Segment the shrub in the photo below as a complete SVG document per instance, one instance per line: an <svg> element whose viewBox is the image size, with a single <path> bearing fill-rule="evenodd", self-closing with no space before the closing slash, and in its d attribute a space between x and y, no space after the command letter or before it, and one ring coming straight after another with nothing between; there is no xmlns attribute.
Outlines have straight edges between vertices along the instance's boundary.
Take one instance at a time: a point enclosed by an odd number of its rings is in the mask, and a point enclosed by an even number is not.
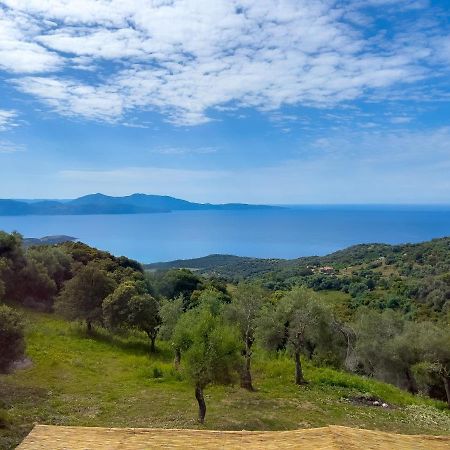
<svg viewBox="0 0 450 450"><path fill-rule="evenodd" d="M6 305L0 305L0 346L1 350L0 355L0 372L6 371L11 363L24 355L25 346L24 339L23 325L21 317L19 313Z"/></svg>

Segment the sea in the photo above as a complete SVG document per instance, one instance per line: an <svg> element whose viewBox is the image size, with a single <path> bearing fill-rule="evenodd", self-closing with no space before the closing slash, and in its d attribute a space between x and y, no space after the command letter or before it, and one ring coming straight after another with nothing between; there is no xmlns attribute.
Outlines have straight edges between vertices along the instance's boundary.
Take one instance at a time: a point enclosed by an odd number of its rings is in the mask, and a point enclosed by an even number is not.
<svg viewBox="0 0 450 450"><path fill-rule="evenodd" d="M20 232L24 237L41 237L51 235L70 235L85 243L110 252L117 256L124 255L144 263L193 258L214 254L227 254L265 258L296 258L301 256L322 255L360 243L415 243L450 235L450 205L421 205L417 206L365 205L313 206L309 205L272 209L224 211L181 211L157 214L61 216L0 216L0 230Z"/></svg>

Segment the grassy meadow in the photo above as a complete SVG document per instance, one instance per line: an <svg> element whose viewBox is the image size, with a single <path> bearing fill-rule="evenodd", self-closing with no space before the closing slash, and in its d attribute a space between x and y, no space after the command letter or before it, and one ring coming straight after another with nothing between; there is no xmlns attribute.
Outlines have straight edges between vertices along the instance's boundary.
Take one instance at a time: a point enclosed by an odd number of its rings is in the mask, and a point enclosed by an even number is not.
<svg viewBox="0 0 450 450"><path fill-rule="evenodd" d="M11 375L0 375L0 448L14 448L30 430L34 423L89 426L128 427L199 428L229 430L284 430L333 424L407 433L450 434L450 413L442 403L411 395L390 385L326 368L314 367L305 362L305 375L310 382L305 388L293 385L294 364L287 355L275 357L255 351L254 366L255 393L250 393L236 386L213 386L206 389L207 413L205 426L200 426L197 421L197 406L192 388L181 372L174 371L172 364L172 354L168 345L158 341L158 353L149 357L147 338L138 334L121 337L112 336L100 329L90 338L78 324L71 324L52 315L24 311L26 318L27 354L34 364ZM362 405L352 402L349 398L368 394L381 398L389 404L389 408Z"/></svg>

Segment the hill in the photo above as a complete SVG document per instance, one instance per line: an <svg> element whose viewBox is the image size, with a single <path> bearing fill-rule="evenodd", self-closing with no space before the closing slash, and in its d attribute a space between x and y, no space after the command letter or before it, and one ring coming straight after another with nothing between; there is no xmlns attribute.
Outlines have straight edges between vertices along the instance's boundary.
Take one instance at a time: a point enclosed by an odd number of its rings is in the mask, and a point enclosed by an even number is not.
<svg viewBox="0 0 450 450"><path fill-rule="evenodd" d="M237 203L221 204L197 203L187 201L168 196L137 194L121 197L114 197L97 193L70 200L48 200L38 201L22 200L0 199L0 216L21 215L81 215L104 214L134 214L167 213L172 211L225 210L237 210L258 209L279 208L274 206L242 204Z"/></svg>
<svg viewBox="0 0 450 450"><path fill-rule="evenodd" d="M54 235L50 236L45 236L41 238L23 238L23 244L25 247L36 246L52 245L61 244L65 242L72 242L77 240L77 238L71 236L63 235Z"/></svg>
<svg viewBox="0 0 450 450"><path fill-rule="evenodd" d="M280 354L275 360L261 351L255 351L254 366L256 392L248 392L236 386L213 386L208 389L208 421L201 427L196 420L196 405L191 386L183 374L173 370L172 352L167 343L159 342L158 353L149 356L147 338L137 333L122 337L112 336L101 330L88 338L84 330L53 315L23 310L26 317L27 352L32 365L13 374L0 375L0 415L3 425L0 429L0 449L14 448L32 428L34 423L80 426L186 428L228 430L287 430L334 425L358 427L413 434L450 434L450 416L443 403L419 396L413 396L391 385L324 367L317 367L305 361L305 371L310 381L308 386L299 388L292 383L294 361ZM389 405L386 409L364 401L372 397L381 399Z"/></svg>
<svg viewBox="0 0 450 450"><path fill-rule="evenodd" d="M283 270L287 268L306 268L310 266L321 266L330 265L343 267L372 262L381 258L391 258L402 255L406 251L419 252L432 243L443 243L450 250L450 238L443 238L417 244L409 244L393 245L376 243L355 245L324 256L309 256L292 259L260 258L244 257L232 255L214 254L198 258L151 263L144 266L148 270L166 270L178 268L186 268L195 269L205 274L212 273L219 276L230 277L240 275L244 278L260 276L268 272Z"/></svg>
<svg viewBox="0 0 450 450"><path fill-rule="evenodd" d="M224 276L228 268L232 272L236 271L235 267L248 263L255 264L259 266L258 272L263 270L266 264L270 264L269 261L284 261L282 260L278 260L260 259L248 257L242 257L233 255L214 254L203 257L190 259L182 259L166 262L161 262L146 264L145 267L148 270L160 270L179 269L183 268L195 270L199 270L203 272L212 271Z"/></svg>
<svg viewBox="0 0 450 450"><path fill-rule="evenodd" d="M269 290L284 290L296 285L304 285L317 291L329 291L334 294L346 293L348 299L345 303L346 312L350 312L365 304L379 310L389 309L398 310L411 318L441 318L450 313L450 238L446 237L416 244L389 245L385 244L363 244L350 247L325 256L312 256L289 260L240 257L229 255L212 255L201 258L150 264L146 265L145 269L152 272L183 268L190 268L203 275L221 277L230 282L236 282L240 280L259 280Z"/></svg>

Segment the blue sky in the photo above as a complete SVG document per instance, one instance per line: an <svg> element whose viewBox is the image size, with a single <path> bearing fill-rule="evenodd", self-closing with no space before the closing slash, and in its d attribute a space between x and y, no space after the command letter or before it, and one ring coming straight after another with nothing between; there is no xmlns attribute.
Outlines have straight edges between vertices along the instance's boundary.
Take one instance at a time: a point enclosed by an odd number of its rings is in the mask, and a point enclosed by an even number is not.
<svg viewBox="0 0 450 450"><path fill-rule="evenodd" d="M137 192L172 195L203 202L322 203L450 203L450 1L444 0L105 0L0 0L0 198L69 198L93 192L121 195Z"/></svg>

